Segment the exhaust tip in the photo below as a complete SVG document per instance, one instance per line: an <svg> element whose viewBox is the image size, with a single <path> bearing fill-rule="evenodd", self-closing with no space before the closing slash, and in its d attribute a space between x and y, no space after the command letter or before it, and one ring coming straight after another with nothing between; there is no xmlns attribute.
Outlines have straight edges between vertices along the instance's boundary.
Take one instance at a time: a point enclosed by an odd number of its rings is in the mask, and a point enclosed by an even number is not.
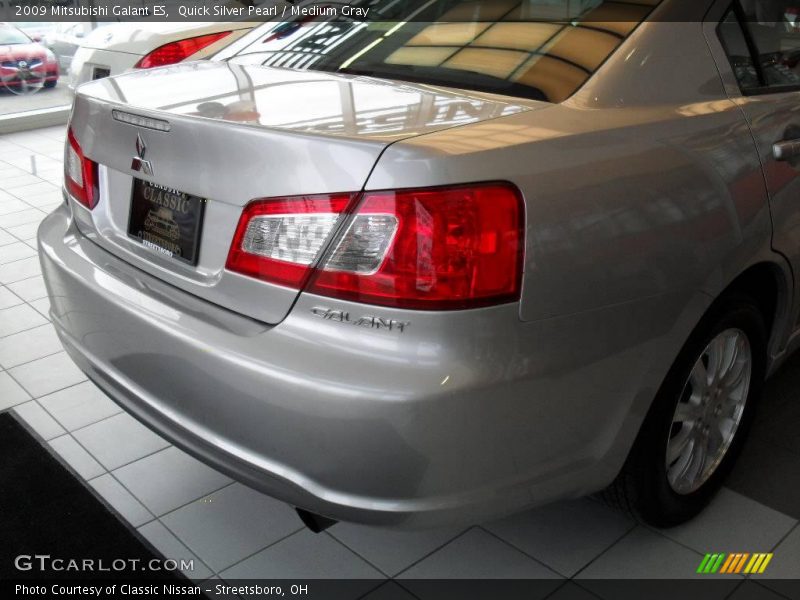
<svg viewBox="0 0 800 600"><path fill-rule="evenodd" d="M296 508L296 511L303 524L314 533L320 533L335 525L338 521L298 508Z"/></svg>

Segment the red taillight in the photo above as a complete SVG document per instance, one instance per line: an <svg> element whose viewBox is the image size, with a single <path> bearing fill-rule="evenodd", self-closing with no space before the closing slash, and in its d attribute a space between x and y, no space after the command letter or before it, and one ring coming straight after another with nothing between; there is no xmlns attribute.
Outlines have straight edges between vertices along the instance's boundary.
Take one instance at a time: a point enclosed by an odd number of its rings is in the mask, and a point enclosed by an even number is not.
<svg viewBox="0 0 800 600"><path fill-rule="evenodd" d="M96 163L85 157L81 148L70 127L68 134L68 141L66 146L64 166L66 188L70 194L79 202L91 210L96 206L99 196L97 178L97 167Z"/></svg>
<svg viewBox="0 0 800 600"><path fill-rule="evenodd" d="M248 205L241 216L225 268L239 273L295 289L301 289L317 260L319 255L340 217L354 197L349 194L335 194L257 201Z"/></svg>
<svg viewBox="0 0 800 600"><path fill-rule="evenodd" d="M225 31L181 40L169 43L159 47L143 57L136 63L135 67L145 69L168 65L180 62L208 46L229 35L233 31Z"/></svg>
<svg viewBox="0 0 800 600"><path fill-rule="evenodd" d="M354 301L401 308L431 310L462 309L517 300L520 293L524 231L523 203L516 188L508 184L487 184L435 189L366 193L351 224L312 278L307 288L309 292ZM369 226L367 220L382 219L382 224ZM390 216L395 222L393 231Z"/></svg>
<svg viewBox="0 0 800 600"><path fill-rule="evenodd" d="M365 303L409 309L434 310L465 309L517 300L520 295L524 238L524 206L518 190L510 184L500 183L430 189L363 193L347 226L324 251L336 224L352 198L347 195L256 202L247 207L238 227L227 265L231 270L298 289L304 287L311 293Z"/></svg>

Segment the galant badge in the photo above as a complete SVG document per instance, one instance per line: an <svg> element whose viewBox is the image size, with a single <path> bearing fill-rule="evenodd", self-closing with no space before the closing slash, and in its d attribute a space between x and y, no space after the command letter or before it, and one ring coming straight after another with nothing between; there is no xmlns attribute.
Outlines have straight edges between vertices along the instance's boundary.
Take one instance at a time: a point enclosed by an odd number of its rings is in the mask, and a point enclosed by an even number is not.
<svg viewBox="0 0 800 600"><path fill-rule="evenodd" d="M136 148L137 153L133 158L131 166L132 170L140 172L150 176L154 175L151 162L145 159L146 149L147 149L144 141L140 134L137 133Z"/></svg>

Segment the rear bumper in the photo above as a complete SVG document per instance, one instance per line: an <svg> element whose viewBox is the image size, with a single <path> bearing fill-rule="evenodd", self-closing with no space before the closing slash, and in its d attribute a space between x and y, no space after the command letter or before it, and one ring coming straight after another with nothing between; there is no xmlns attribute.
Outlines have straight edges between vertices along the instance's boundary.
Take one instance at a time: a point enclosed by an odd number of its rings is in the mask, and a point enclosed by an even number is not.
<svg viewBox="0 0 800 600"><path fill-rule="evenodd" d="M175 444L231 476L295 506L339 520L386 525L420 526L486 518L566 496L575 496L601 488L615 476L641 419L634 402L645 357L652 356L658 340L617 333L604 344L585 344L575 336L618 329L602 315L522 324L515 305L452 314L376 312L376 316L410 321L406 332L372 330L321 318L312 310L322 305L364 314L364 307L303 295L285 321L273 327L242 317L164 284L107 253L78 232L66 204L45 219L39 230L40 254L55 326L67 350L82 369L122 407ZM627 307L619 316L630 326L638 311Z"/></svg>

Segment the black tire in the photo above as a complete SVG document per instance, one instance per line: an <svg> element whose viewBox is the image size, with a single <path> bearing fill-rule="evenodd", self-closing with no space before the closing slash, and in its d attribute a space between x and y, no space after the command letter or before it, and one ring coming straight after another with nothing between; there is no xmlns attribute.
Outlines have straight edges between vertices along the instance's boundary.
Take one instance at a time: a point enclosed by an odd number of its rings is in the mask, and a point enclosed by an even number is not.
<svg viewBox="0 0 800 600"><path fill-rule="evenodd" d="M54 80L50 81L46 81L44 84L44 88L50 89L54 88L57 84L57 80Z"/></svg>
<svg viewBox="0 0 800 600"><path fill-rule="evenodd" d="M766 368L767 346L767 333L763 315L754 301L746 295L735 293L726 296L717 301L700 323L682 349L657 394L622 470L612 485L602 493L602 498L608 503L629 513L639 520L657 527L671 527L688 521L702 511L719 489L735 464L753 421L756 405L762 391ZM739 425L725 456L711 476L695 491L682 495L674 491L667 478L666 451L674 413L692 369L710 342L720 333L731 328L739 329L747 335L752 353L751 379L746 402Z"/></svg>

